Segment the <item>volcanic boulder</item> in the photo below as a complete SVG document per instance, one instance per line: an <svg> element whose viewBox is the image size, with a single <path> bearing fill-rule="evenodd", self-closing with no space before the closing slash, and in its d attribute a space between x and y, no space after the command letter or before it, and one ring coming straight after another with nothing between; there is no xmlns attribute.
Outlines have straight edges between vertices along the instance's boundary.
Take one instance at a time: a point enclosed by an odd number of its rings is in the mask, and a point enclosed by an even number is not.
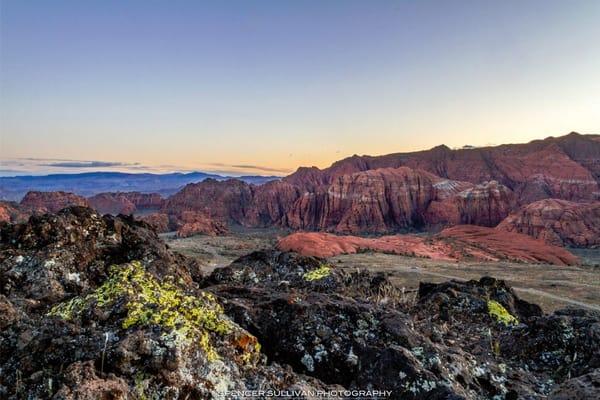
<svg viewBox="0 0 600 400"><path fill-rule="evenodd" d="M9 399L28 398L121 398L218 399L237 396L236 391L337 391L342 398L344 391L373 391L387 391L389 399L421 399L542 398L552 394L557 400L570 394L598 398L595 372L600 358L599 314L577 309L543 315L538 307L522 300L503 282L487 277L476 281L421 285L416 296L394 285L385 274L339 269L320 259L271 250L252 253L204 277L194 261L172 252L145 223L126 217L101 216L88 208L72 207L58 213L31 217L26 224L0 224L0 397Z"/></svg>

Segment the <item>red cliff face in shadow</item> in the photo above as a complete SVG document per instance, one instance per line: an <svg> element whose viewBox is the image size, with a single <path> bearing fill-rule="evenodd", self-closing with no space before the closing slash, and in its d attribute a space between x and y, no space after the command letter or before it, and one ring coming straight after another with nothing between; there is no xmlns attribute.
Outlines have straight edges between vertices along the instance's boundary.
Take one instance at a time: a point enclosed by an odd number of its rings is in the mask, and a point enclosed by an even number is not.
<svg viewBox="0 0 600 400"><path fill-rule="evenodd" d="M212 179L208 179L199 183L189 184L180 191L166 200L161 211L170 214L179 214L184 211L192 211L201 212L214 219L226 223L234 223L243 224L245 215L249 205L253 198L251 186L241 181L233 179L223 181L219 181Z"/></svg>
<svg viewBox="0 0 600 400"><path fill-rule="evenodd" d="M20 203L22 210L29 213L41 214L50 212L51 213L55 213L68 206L83 206L88 207L90 206L88 202L84 197L71 193L59 191L55 192L47 192L31 191L26 194Z"/></svg>
<svg viewBox="0 0 600 400"><path fill-rule="evenodd" d="M99 212L103 214L109 214L116 215L121 214L128 215L136 212L148 210L157 210L161 208L163 204L164 199L157 193L123 192L108 192L98 194L88 198L90 205Z"/></svg>
<svg viewBox="0 0 600 400"><path fill-rule="evenodd" d="M523 233L541 239L550 244L580 247L591 247L600 246L600 202L586 203L577 203L556 199L546 199L529 204L507 217L497 228L502 231Z"/></svg>
<svg viewBox="0 0 600 400"><path fill-rule="evenodd" d="M128 215L133 214L136 210L135 205L125 196L115 193L101 193L88 198L90 205L100 213L105 214L117 215L119 214Z"/></svg>
<svg viewBox="0 0 600 400"><path fill-rule="evenodd" d="M198 234L202 234L212 236L216 236L226 234L228 231L225 225L221 222L213 219L209 216L201 212L189 211L184 211L174 222L178 237L189 237Z"/></svg>
<svg viewBox="0 0 600 400"><path fill-rule="evenodd" d="M325 230L339 232L385 232L401 228L407 228L423 224L423 214L434 195L433 183L437 178L429 173L404 167L395 169L391 168L366 171L338 177L327 188L311 193L305 193L293 206L288 215L287 226L296 229Z"/></svg>
<svg viewBox="0 0 600 400"><path fill-rule="evenodd" d="M189 185L166 201L163 212L177 216L183 211L193 211L202 212L214 219L226 223L235 223L252 227L278 226L295 229L322 230L343 233L369 232L374 233L392 232L401 229L421 228L429 225L444 226L466 223L493 226L509 214L515 205L514 195L511 190L495 182L486 183L479 185L442 179L428 172L405 167L371 170L338 177L331 185L318 187L313 191L306 191L285 181L275 181L259 186L255 186L232 180L224 182L208 181Z"/></svg>
<svg viewBox="0 0 600 400"><path fill-rule="evenodd" d="M301 232L292 234L279 240L278 248L285 251L294 251L304 255L323 257L329 257L341 254L351 254L361 251L371 251L430 258L430 259L452 261L466 260L485 261L497 261L506 260L518 262L548 263L559 265L570 265L578 263L578 259L565 249L547 244L542 241L520 234L501 231L491 228L467 225L462 225L444 230L439 234L429 238L412 235L397 235L374 238L365 238L353 236L340 236L319 232Z"/></svg>

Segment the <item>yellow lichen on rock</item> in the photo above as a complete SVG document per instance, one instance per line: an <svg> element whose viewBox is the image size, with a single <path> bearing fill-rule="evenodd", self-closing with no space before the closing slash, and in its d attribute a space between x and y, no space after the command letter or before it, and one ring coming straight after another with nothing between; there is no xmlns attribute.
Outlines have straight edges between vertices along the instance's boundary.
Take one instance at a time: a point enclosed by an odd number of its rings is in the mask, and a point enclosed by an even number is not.
<svg viewBox="0 0 600 400"><path fill-rule="evenodd" d="M498 302L493 300L487 300L487 306L489 315L505 325L515 325L519 323L518 319L508 312L504 306Z"/></svg>
<svg viewBox="0 0 600 400"><path fill-rule="evenodd" d="M313 281L322 279L328 277L331 273L331 268L327 265L322 263L319 267L313 270L307 272L303 274L303 276L304 280L309 281Z"/></svg>
<svg viewBox="0 0 600 400"><path fill-rule="evenodd" d="M145 270L141 263L135 261L125 265L111 267L109 277L102 285L85 297L77 297L53 307L47 315L72 320L91 307L105 308L114 305L116 301L124 299L127 314L120 324L125 329L137 326L158 325L164 329L165 334L180 340L197 343L205 352L209 360L215 360L218 356L212 345L212 335L224 336L240 329L226 318L220 305L212 294L203 292L198 297L187 295L168 278L161 282Z"/></svg>

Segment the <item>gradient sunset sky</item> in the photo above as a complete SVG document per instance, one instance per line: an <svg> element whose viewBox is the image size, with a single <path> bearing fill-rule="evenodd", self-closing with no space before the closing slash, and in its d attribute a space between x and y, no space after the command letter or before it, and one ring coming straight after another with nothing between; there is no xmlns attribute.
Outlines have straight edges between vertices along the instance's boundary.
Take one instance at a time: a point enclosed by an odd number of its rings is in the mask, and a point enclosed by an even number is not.
<svg viewBox="0 0 600 400"><path fill-rule="evenodd" d="M176 1L57 1L1 0L0 5L0 166L6 176L27 170L38 173L102 170L154 171L199 170L238 174L287 174L300 165L325 167L335 160L354 154L377 154L424 149L443 143L451 147L521 142L571 132L600 133L600 1L484 1Z"/></svg>

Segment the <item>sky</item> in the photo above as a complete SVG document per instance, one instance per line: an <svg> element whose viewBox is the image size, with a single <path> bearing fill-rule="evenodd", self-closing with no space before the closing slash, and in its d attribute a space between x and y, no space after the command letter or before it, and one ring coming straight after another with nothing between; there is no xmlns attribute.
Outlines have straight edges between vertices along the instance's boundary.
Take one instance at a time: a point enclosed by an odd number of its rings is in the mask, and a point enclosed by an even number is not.
<svg viewBox="0 0 600 400"><path fill-rule="evenodd" d="M379 154L426 149L443 143L451 147L522 142L572 132L600 134L600 2L584 0L370 1L163 1L147 0L55 1L1 0L0 5L0 167L3 174L117 170L162 172L199 170L233 174L287 175L301 165L323 167L352 154Z"/></svg>

